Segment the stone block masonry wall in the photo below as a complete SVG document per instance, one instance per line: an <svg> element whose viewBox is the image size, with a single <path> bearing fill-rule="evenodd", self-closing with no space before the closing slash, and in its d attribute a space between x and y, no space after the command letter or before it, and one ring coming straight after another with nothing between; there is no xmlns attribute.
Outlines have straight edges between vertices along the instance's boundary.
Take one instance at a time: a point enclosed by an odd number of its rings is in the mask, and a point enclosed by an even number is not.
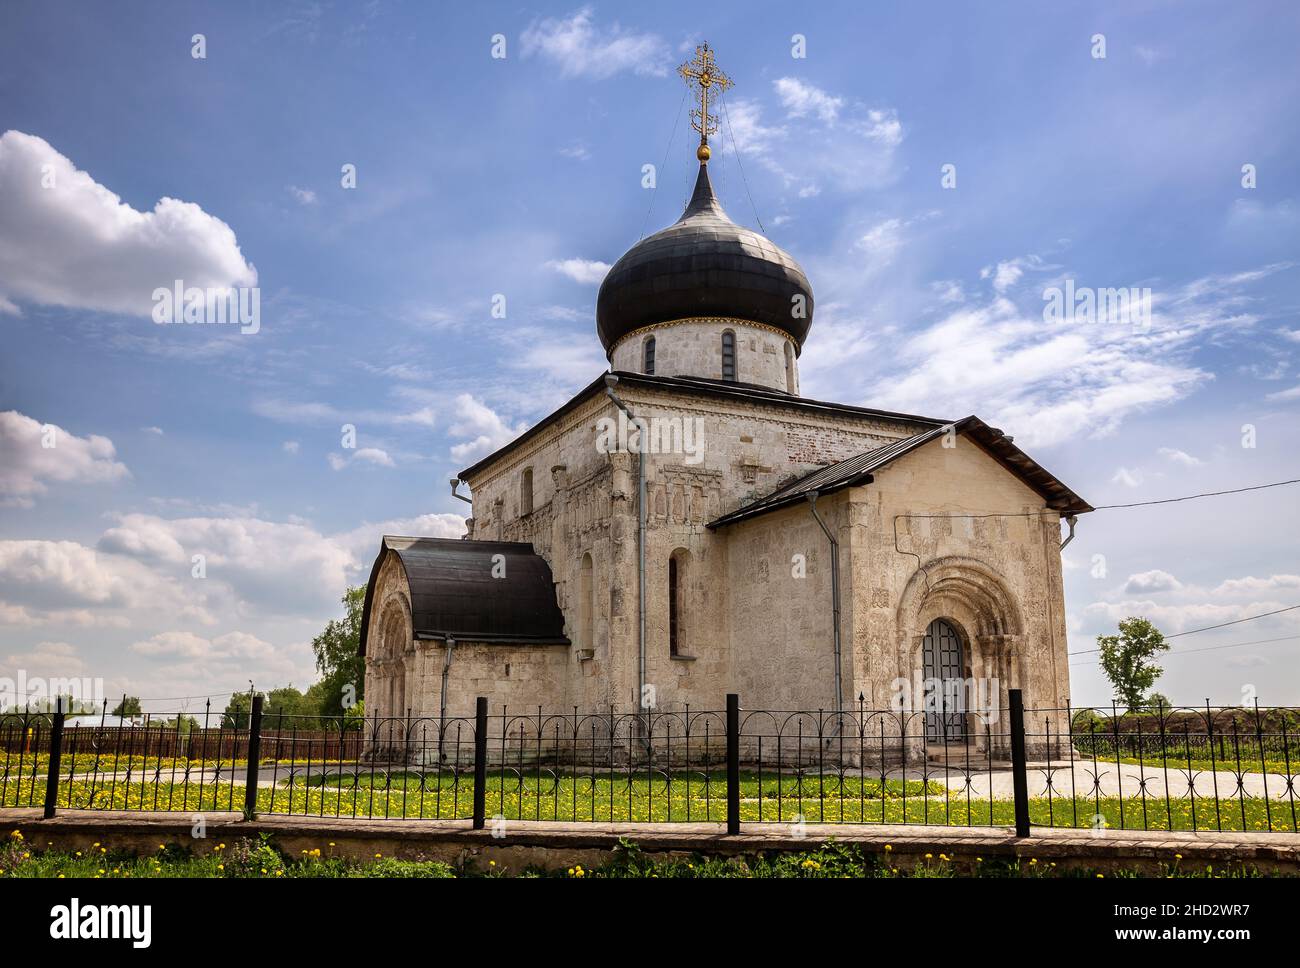
<svg viewBox="0 0 1300 968"><path fill-rule="evenodd" d="M1043 499L967 438L959 438L951 449L936 441L882 469L871 486L853 490L849 509L854 547L853 627L856 675L874 691L867 696L874 706L888 702L894 680L911 678L922 667L921 646L928 625L937 618L951 623L961 639L964 676L997 682L1000 709L1006 710L1008 688L1023 688L1027 709L1067 706L1069 699L1063 596L1060 579L1059 518L1045 509Z"/></svg>
<svg viewBox="0 0 1300 968"><path fill-rule="evenodd" d="M627 335L610 352L611 369L644 374L645 341L652 336L655 340L655 374L662 376L692 376L718 380L724 379L722 368L722 335L729 330L735 337L735 380L795 394L799 393L797 354L793 341L785 334L772 328L734 319L692 319L651 326Z"/></svg>

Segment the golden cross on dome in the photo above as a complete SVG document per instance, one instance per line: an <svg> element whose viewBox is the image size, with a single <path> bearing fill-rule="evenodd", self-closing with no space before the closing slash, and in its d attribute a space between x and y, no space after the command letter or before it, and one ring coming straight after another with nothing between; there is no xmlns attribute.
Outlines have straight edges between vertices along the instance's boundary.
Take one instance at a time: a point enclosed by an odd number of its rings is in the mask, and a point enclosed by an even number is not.
<svg viewBox="0 0 1300 968"><path fill-rule="evenodd" d="M691 110L692 127L702 135L696 157L703 163L709 159L708 135L717 131L717 117L709 112L711 92L721 93L731 87L733 83L715 64L713 50L705 43L696 48L694 59L678 67L678 72L688 85L699 92L699 107Z"/></svg>

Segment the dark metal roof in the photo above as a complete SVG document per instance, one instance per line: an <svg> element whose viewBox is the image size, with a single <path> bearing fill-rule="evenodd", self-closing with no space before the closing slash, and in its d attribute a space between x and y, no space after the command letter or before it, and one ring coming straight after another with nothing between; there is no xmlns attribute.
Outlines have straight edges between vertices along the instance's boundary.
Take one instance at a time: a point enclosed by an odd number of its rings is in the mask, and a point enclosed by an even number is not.
<svg viewBox="0 0 1300 968"><path fill-rule="evenodd" d="M947 424L944 420L865 407L815 400L751 384L694 377L650 375L614 370L620 385L668 390L727 399L736 399L759 403L771 403L803 410L844 416L905 422L925 426ZM580 391L574 397L510 442L459 473L460 478L467 481L475 474L523 444L577 407L595 393L604 393L604 373Z"/></svg>
<svg viewBox="0 0 1300 968"><path fill-rule="evenodd" d="M553 578L549 566L528 543L479 541L456 539L384 536L367 588L362 618L361 655L366 654L375 583L387 554L396 554L406 575L411 598L413 630L416 638L444 639L449 636L465 641L534 644L570 644L564 633L564 618L556 602Z"/></svg>
<svg viewBox="0 0 1300 968"><path fill-rule="evenodd" d="M1093 510L1085 501L1030 458L998 429L990 427L974 415L953 423L935 427L815 471L779 488L767 496L746 505L709 523L708 528L715 529L805 500L811 492L830 493L847 487L873 482L872 473L900 457L945 435L950 429L970 439L1044 498L1049 508L1062 514L1078 514Z"/></svg>
<svg viewBox="0 0 1300 968"><path fill-rule="evenodd" d="M811 326L813 307L812 289L801 268L792 257L759 233L738 226L728 218L711 188L706 163L701 165L692 198L679 221L637 243L614 264L601 285L597 305L597 332L607 353L619 338L646 325L694 317L731 317L767 324L789 334L800 348ZM804 318L792 317L793 295L804 295Z"/></svg>

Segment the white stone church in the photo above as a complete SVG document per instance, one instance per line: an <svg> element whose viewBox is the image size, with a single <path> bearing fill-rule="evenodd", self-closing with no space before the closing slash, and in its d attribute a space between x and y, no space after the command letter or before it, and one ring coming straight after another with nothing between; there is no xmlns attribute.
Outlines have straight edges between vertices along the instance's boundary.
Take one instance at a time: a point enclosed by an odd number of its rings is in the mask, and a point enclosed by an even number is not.
<svg viewBox="0 0 1300 968"><path fill-rule="evenodd" d="M1021 688L1028 707L1064 707L1070 696L1061 565L1062 521L1092 509L1079 496L980 418L938 419L808 399L800 395L798 361L813 320L813 291L796 261L766 238L731 222L712 192L704 145L695 192L679 221L633 246L611 269L599 291L596 326L611 366L565 404L505 446L459 473L473 498L465 540L385 536L369 580L363 622L367 713L374 718L472 715L476 695L515 709L721 709L730 691L752 710L886 709L921 679L977 680L1004 709L1007 689ZM962 715L940 713L927 720L927 732L963 728Z"/></svg>

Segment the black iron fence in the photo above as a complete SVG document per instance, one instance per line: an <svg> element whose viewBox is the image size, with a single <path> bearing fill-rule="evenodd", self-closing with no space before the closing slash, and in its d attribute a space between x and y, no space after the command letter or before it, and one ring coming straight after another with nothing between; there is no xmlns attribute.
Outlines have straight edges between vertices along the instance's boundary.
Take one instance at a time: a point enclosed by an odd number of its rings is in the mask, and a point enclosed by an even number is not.
<svg viewBox="0 0 1300 968"><path fill-rule="evenodd" d="M464 819L479 827L525 820L633 822L723 821L732 833L748 822L928 824L1014 827L1023 837L1033 825L1096 829L1300 831L1296 801L1300 767L1300 710L1278 708L1024 709L1019 691L1012 691L1010 708L944 714L937 731L933 713L869 709L860 703L841 711L743 710L733 695L724 710L490 711L482 698L473 717L366 719L264 715L258 699L244 723L205 729L183 716L146 719L141 725L67 726L61 713L10 716L0 723L0 806L77 810L241 811L256 814L350 817Z"/></svg>

